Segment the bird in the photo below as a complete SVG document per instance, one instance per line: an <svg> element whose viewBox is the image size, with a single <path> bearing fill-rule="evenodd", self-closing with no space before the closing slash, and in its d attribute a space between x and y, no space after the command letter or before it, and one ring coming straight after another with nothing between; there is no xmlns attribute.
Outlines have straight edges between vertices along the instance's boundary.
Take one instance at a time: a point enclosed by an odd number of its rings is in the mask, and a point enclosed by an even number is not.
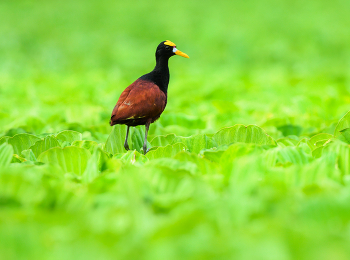
<svg viewBox="0 0 350 260"><path fill-rule="evenodd" d="M140 77L125 89L121 94L112 112L110 123L111 126L118 124L123 124L127 126L126 135L124 145L125 150L130 150L128 143L129 128L140 125L145 125L145 137L143 147L144 154L148 153L147 146L147 137L150 125L158 119L166 107L167 101L167 93L170 76L168 64L169 58L175 55L178 55L186 58L190 58L187 54L177 49L176 44L168 40L161 42L157 47L155 55L156 61L156 65L152 71Z"/></svg>

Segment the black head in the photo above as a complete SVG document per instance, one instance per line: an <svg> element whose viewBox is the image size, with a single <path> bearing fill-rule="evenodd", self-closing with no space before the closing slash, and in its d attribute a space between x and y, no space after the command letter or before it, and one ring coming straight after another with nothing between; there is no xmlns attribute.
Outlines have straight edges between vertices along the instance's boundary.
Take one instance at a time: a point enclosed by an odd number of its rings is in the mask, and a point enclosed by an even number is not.
<svg viewBox="0 0 350 260"><path fill-rule="evenodd" d="M176 49L176 44L168 40L161 42L158 46L156 52L156 57L157 59L161 57L168 58L169 58L174 55L178 55L187 58L189 58L190 57L186 54Z"/></svg>

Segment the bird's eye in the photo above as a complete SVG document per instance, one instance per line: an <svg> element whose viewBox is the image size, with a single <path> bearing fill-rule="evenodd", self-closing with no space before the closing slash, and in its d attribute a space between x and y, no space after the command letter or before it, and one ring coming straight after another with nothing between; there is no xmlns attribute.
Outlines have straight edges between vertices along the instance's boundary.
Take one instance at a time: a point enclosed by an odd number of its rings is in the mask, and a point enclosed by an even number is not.
<svg viewBox="0 0 350 260"><path fill-rule="evenodd" d="M165 48L166 50L170 50L172 48L170 46L166 46Z"/></svg>

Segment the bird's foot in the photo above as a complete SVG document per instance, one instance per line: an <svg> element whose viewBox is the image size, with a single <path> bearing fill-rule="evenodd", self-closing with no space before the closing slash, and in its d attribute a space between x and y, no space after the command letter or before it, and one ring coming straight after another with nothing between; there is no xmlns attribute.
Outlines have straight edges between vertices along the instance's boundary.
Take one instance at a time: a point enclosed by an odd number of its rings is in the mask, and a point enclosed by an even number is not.
<svg viewBox="0 0 350 260"><path fill-rule="evenodd" d="M130 150L128 144L124 144L124 147L126 151L129 151Z"/></svg>
<svg viewBox="0 0 350 260"><path fill-rule="evenodd" d="M146 149L148 148L144 147L143 150L145 156L147 152L148 153L150 149L151 148Z"/></svg>

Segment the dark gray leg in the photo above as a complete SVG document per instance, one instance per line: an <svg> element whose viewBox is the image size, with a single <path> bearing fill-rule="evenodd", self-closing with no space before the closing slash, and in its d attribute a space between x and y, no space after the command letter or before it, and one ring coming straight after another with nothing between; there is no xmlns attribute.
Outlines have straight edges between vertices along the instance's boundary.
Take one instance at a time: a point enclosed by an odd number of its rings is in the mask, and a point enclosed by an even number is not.
<svg viewBox="0 0 350 260"><path fill-rule="evenodd" d="M128 141L129 127L128 125L127 127L127 131L125 140L124 147L127 151L131 149L129 149Z"/></svg>
<svg viewBox="0 0 350 260"><path fill-rule="evenodd" d="M144 153L145 155L148 151L147 150L147 137L149 129L149 127L151 122L150 120L146 122L145 127L145 138L143 148Z"/></svg>

